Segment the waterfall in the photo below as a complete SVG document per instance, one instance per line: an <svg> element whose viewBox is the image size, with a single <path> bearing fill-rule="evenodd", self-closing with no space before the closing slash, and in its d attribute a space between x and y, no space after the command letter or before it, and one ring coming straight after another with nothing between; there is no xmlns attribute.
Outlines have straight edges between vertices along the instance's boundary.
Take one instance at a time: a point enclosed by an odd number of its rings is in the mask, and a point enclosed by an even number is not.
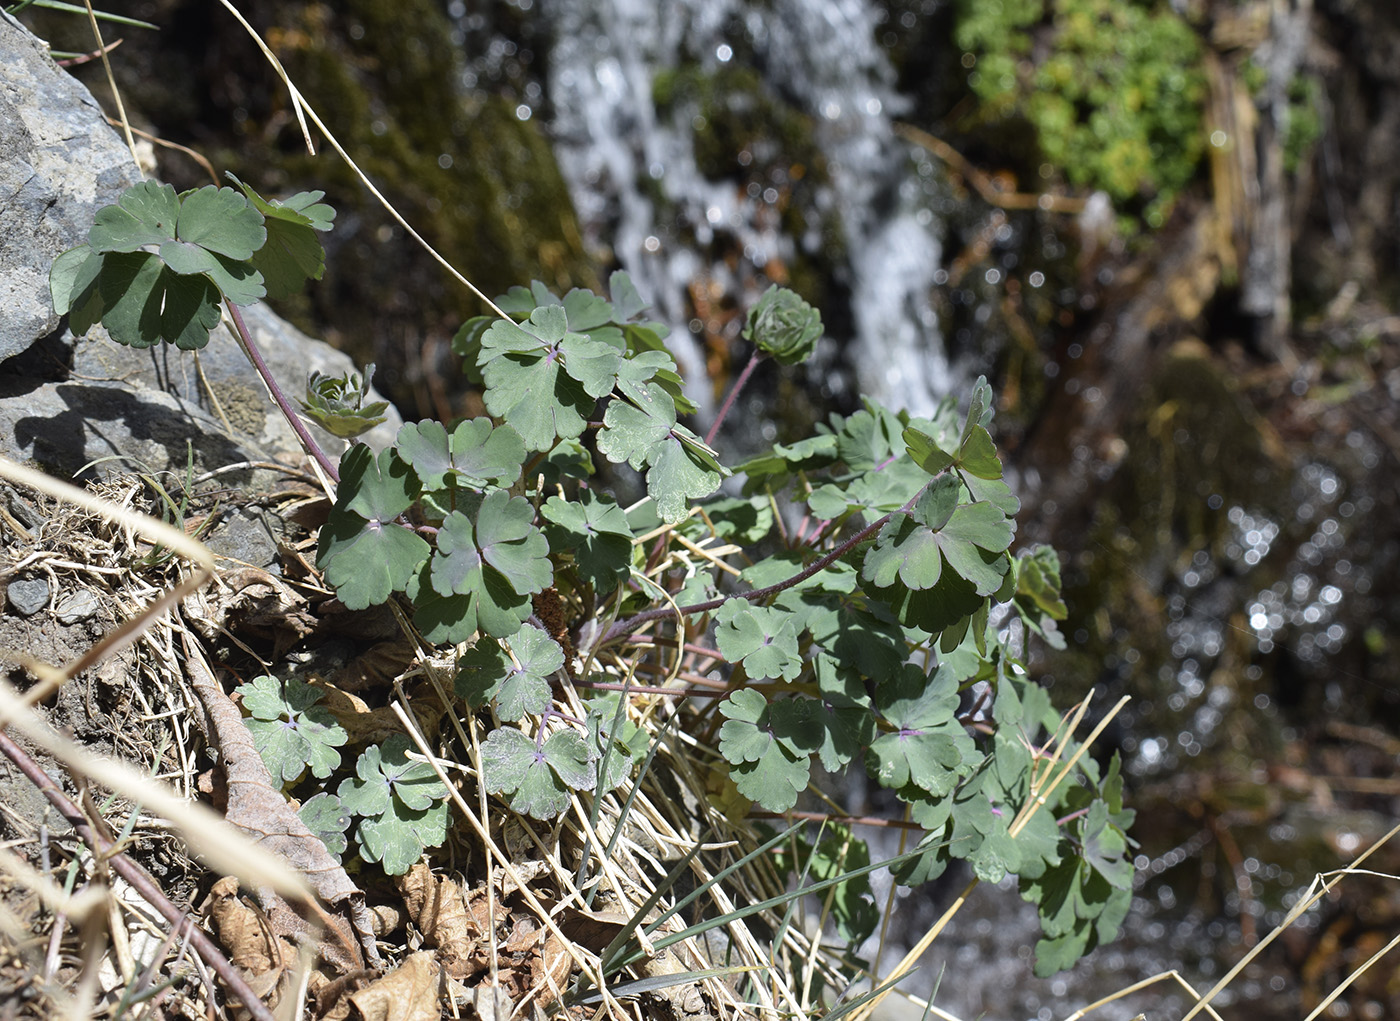
<svg viewBox="0 0 1400 1021"><path fill-rule="evenodd" d="M686 341L699 331L687 292L700 281L713 282L746 305L759 295L753 281L770 263L827 257L823 233L813 227L794 237L784 232L763 190L705 177L697 160L696 139L705 128L687 116L661 116L653 95L657 75L688 67L710 75L745 62L760 74L763 87L811 119L813 140L824 159L827 179L812 199L813 213L838 222L845 250L831 274L849 295L847 308L827 317L835 367L843 367L860 389L891 405L927 413L953 382L930 296L942 251L940 221L932 214L906 145L893 134L892 119L903 108L887 56L876 41L877 11L871 0L678 0L660 5L646 0L542 0L550 40L547 89L554 113L550 131L590 249L612 255L673 329L674 346L699 400L708 398L697 344ZM737 267L704 252L720 233L727 234L747 265Z"/></svg>

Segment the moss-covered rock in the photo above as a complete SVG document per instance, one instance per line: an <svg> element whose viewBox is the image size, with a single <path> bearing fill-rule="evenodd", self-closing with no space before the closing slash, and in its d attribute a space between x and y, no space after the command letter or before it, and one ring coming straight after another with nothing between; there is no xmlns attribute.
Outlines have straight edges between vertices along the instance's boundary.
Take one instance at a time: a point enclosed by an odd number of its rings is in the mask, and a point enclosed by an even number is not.
<svg viewBox="0 0 1400 1021"><path fill-rule="evenodd" d="M982 103L973 117L987 129L1006 131L1006 121L1027 123L1043 159L1074 185L1104 190L1154 228L1162 224L1174 198L1194 176L1204 150L1203 113L1207 90L1201 43L1194 30L1163 0L1007 0L999 3L959 0L954 39L967 55L968 85Z"/></svg>
<svg viewBox="0 0 1400 1021"><path fill-rule="evenodd" d="M775 194L782 235L799 240L817 231L822 239L818 254L802 253L786 266L787 285L814 304L822 304L834 267L843 261L846 245L842 225L834 210L820 210L819 192L830 184L827 162L816 139L814 118L778 96L754 68L737 61L710 70L692 62L658 74L653 82L653 96L658 116L680 126L688 119L692 129L697 170L709 180L734 180L739 187Z"/></svg>

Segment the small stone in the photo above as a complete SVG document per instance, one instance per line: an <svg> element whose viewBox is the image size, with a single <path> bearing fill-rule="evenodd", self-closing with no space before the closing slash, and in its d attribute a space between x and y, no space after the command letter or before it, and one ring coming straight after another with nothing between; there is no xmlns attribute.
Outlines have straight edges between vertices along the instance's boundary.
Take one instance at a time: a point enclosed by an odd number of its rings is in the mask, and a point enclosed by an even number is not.
<svg viewBox="0 0 1400 1021"><path fill-rule="evenodd" d="M42 578L16 580L7 586L7 595L10 606L20 616L27 617L37 613L47 606L50 596L50 588L48 582Z"/></svg>
<svg viewBox="0 0 1400 1021"><path fill-rule="evenodd" d="M59 622L65 625L72 625L89 619L96 615L100 607L100 599L89 589L80 589L60 599L55 609L55 614Z"/></svg>

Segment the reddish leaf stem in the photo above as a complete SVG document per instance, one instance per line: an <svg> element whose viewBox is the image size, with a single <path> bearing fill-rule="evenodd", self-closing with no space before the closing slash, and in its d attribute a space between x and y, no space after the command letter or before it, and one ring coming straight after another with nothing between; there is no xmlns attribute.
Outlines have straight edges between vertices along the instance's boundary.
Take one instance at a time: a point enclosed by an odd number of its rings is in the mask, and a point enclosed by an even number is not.
<svg viewBox="0 0 1400 1021"><path fill-rule="evenodd" d="M767 356L760 350L756 349L749 361L736 379L705 438L706 445L712 447L723 422L730 411L739 393L746 384L757 366Z"/></svg>
<svg viewBox="0 0 1400 1021"><path fill-rule="evenodd" d="M679 608L679 615L686 616L716 609L730 598L740 598L753 602L758 602L798 584L823 570L859 543L883 527L896 512L891 512L878 519L845 540L796 575L764 588L723 597ZM676 611L667 605L640 612L631 617L613 624L604 635L597 647L601 648L654 620L674 616ZM905 512L912 507L919 493L899 510Z"/></svg>
<svg viewBox="0 0 1400 1021"><path fill-rule="evenodd" d="M247 329L237 305L226 299L225 304L230 312L236 327L240 342L253 366L263 380L275 402L309 454L318 462L325 473L334 482L339 483L338 468L321 448L286 398Z"/></svg>

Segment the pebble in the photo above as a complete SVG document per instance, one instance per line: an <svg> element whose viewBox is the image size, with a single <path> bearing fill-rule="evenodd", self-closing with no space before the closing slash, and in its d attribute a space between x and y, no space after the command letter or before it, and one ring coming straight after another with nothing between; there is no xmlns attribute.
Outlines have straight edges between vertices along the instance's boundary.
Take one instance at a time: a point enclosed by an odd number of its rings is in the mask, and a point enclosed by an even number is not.
<svg viewBox="0 0 1400 1021"><path fill-rule="evenodd" d="M60 599L55 609L55 615L60 623L66 625L75 624L89 619L96 615L101 605L97 596L89 589L80 589Z"/></svg>
<svg viewBox="0 0 1400 1021"><path fill-rule="evenodd" d="M13 580L7 587L6 592L9 604L16 613L24 617L32 616L47 606L50 596L50 588L47 580L41 578Z"/></svg>

